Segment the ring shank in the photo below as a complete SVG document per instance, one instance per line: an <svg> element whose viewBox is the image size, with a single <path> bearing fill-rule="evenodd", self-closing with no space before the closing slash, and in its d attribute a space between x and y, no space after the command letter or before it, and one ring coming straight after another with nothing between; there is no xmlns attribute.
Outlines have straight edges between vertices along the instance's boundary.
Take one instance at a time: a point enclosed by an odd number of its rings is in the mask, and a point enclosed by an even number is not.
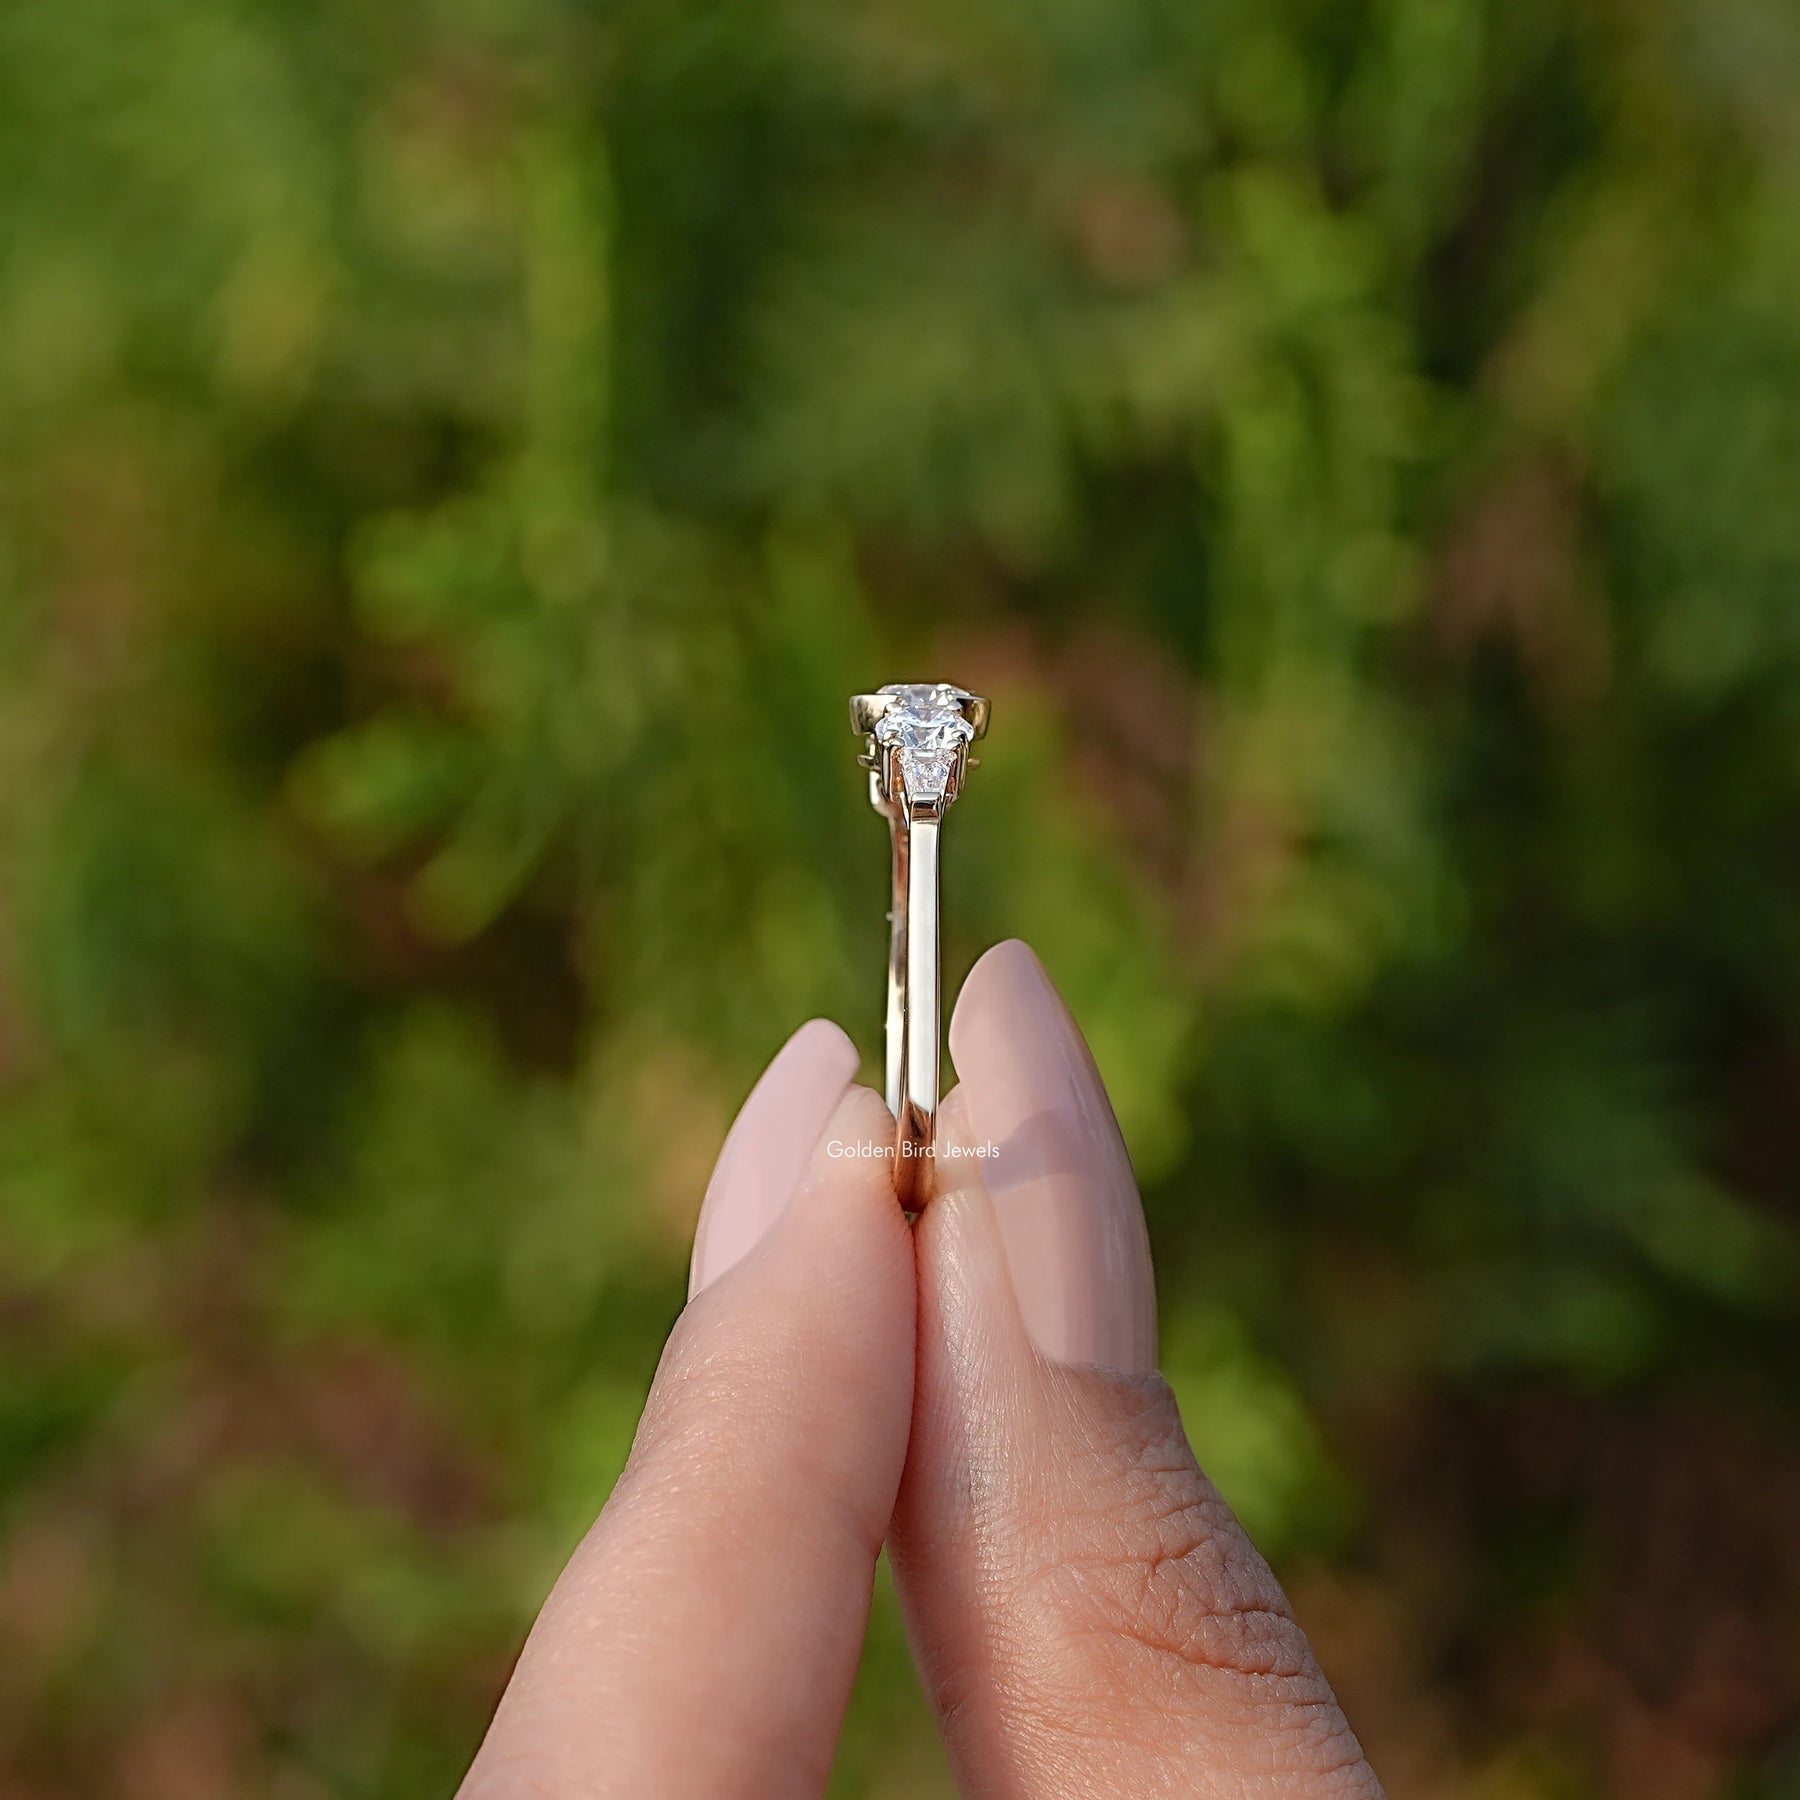
<svg viewBox="0 0 1800 1800"><path fill-rule="evenodd" d="M894 958L905 970L905 990L897 1005L903 1028L899 1058L902 1072L896 1115L897 1190L907 1203L925 1187L939 1095L940 1053L939 901L939 821L915 818L909 822L896 821L896 884L904 880L906 896L905 920ZM890 985L890 1019L897 1008ZM890 1036L890 1063L895 1056Z"/></svg>
<svg viewBox="0 0 1800 1800"><path fill-rule="evenodd" d="M890 940L886 1021L886 1102L895 1120L900 1119L905 1088L906 1020L909 890L909 833L903 813L896 809L889 814L892 842L892 894L889 914Z"/></svg>
<svg viewBox="0 0 1800 1800"><path fill-rule="evenodd" d="M890 914L890 954L887 1005L886 1098L896 1122L895 1187L902 1204L915 1211L927 1183L939 1091L940 1059L939 892L939 820L909 817L903 805L890 814L893 851L893 905Z"/></svg>

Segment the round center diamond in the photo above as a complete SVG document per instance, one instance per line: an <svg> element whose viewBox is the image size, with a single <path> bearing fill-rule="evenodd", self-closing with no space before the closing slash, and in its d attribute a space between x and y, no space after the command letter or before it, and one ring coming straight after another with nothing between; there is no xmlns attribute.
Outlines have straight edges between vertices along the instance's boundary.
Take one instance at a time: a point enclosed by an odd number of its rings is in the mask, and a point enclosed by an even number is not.
<svg viewBox="0 0 1800 1800"><path fill-rule="evenodd" d="M879 690L896 701L875 725L876 742L897 748L902 777L908 796L915 801L935 802L944 799L959 751L975 734L959 707L973 696L947 683L929 684L891 684Z"/></svg>

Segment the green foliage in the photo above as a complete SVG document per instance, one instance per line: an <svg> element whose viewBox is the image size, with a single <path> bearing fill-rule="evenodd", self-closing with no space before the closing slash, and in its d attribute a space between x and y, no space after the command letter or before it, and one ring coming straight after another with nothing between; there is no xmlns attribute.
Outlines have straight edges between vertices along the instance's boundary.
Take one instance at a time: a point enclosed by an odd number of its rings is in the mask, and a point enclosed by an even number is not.
<svg viewBox="0 0 1800 1800"><path fill-rule="evenodd" d="M1004 934L1033 940L1088 1028L1146 1183L1170 1365L1203 1455L1293 1579L1374 1749L1432 1793L1534 1795L1780 1789L1800 1700L1793 1642L1753 1598L1800 1591L1785 1532L1760 1535L1751 1495L1793 1495L1800 1050L1800 235L1800 27L1782 0L1431 0L800 4L10 0L0 29L0 1595L7 1792L426 1796L449 1790L542 1587L613 1479L682 1284L687 1230L731 1107L789 1029L823 1011L877 1053L885 848L852 763L844 697L886 678L946 675L993 696L996 722L946 867L951 973ZM947 1792L884 1587L839 1775L846 1796ZM1681 1480L1702 1480L1711 1528L1665 1568L1645 1549ZM1723 1668L1749 1700L1697 1726L1666 1698ZM1645 1637L1686 1647L1646 1674Z"/></svg>

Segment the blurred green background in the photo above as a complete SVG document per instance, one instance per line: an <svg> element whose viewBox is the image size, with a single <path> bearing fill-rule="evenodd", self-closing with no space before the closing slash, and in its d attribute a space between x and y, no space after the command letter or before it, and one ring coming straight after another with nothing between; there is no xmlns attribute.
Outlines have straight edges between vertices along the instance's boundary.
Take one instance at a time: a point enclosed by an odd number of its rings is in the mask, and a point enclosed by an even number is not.
<svg viewBox="0 0 1800 1800"><path fill-rule="evenodd" d="M950 832L949 972L1005 934L1036 944L1091 1034L1144 1182L1161 1273L1166 1359L1203 1458L1276 1562L1396 1800L1778 1800L1800 1774L1800 18L1788 0L716 0L6 0L0 38L0 1787L4 1800L426 1799L454 1788L536 1602L615 1477L683 1279L697 1199L731 1111L791 1028L828 1013L878 1062L887 848L852 759L845 696L886 679L947 677L993 696L996 728ZM947 1778L884 1591L836 1780L841 1796L947 1796Z"/></svg>

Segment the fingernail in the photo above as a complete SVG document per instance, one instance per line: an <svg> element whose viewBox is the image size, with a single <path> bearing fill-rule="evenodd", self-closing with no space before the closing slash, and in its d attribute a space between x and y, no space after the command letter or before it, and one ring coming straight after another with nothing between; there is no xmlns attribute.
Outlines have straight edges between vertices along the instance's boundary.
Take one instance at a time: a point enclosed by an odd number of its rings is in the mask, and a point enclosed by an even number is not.
<svg viewBox="0 0 1800 1800"><path fill-rule="evenodd" d="M1157 1364L1154 1282L1142 1207L1124 1144L1097 1069L1075 1022L1035 955L1021 942L998 944L978 961L961 990L948 1036L974 1146L989 1152L976 1163L993 1203L1021 1315L1039 1351L1058 1362L1096 1365L1123 1373L1149 1373Z"/></svg>
<svg viewBox="0 0 1800 1800"><path fill-rule="evenodd" d="M837 1025L819 1018L801 1027L778 1053L750 1093L726 1137L706 1192L696 1231L690 1274L690 1299L750 1253L778 1217L808 1171L814 1147L858 1070L859 1058L851 1041Z"/></svg>

